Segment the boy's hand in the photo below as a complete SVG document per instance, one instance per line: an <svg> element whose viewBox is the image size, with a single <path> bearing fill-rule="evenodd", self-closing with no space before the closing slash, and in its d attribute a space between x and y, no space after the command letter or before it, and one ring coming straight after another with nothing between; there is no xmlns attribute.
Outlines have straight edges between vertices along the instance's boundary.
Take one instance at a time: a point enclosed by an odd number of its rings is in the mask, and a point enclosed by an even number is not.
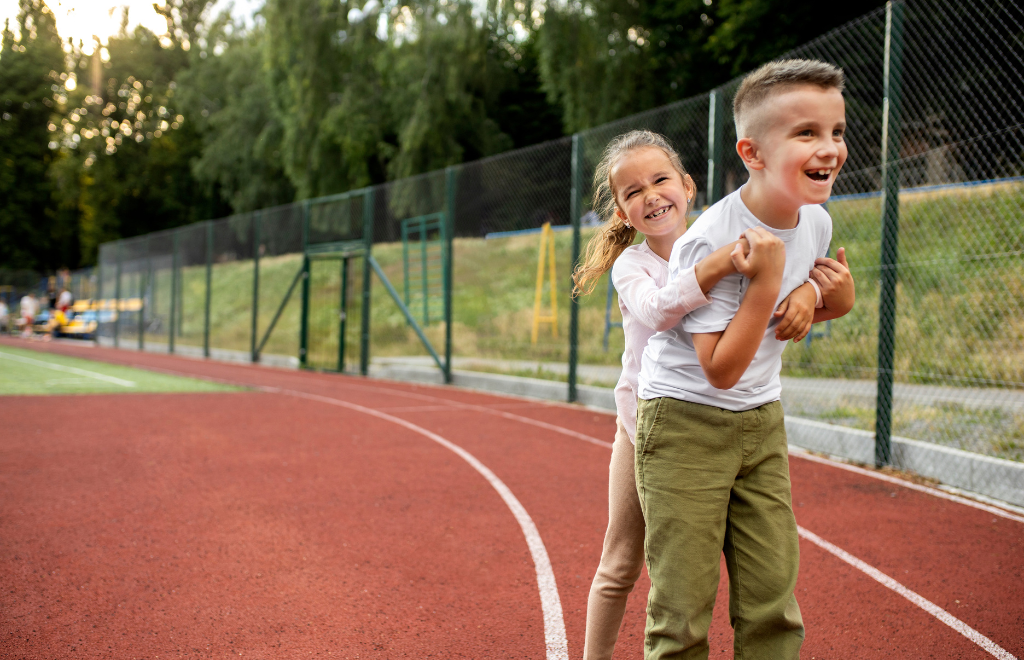
<svg viewBox="0 0 1024 660"><path fill-rule="evenodd" d="M780 341L787 341L792 338L795 343L800 341L811 331L814 314L816 299L816 293L810 284L805 283L796 289L788 296L782 302L774 313L774 318L782 318L776 329L775 338Z"/></svg>
<svg viewBox="0 0 1024 660"><path fill-rule="evenodd" d="M837 260L826 258L816 259L814 268L809 274L818 284L821 290L824 306L830 311L842 316L851 310L855 301L855 285L846 260L845 248L840 247L837 252Z"/></svg>
<svg viewBox="0 0 1024 660"><path fill-rule="evenodd" d="M750 244L749 255L745 255L742 244L737 243L730 255L737 271L752 280L760 274L769 277L776 277L781 278L785 265L785 246L781 240L762 228L753 228L745 231L744 236Z"/></svg>

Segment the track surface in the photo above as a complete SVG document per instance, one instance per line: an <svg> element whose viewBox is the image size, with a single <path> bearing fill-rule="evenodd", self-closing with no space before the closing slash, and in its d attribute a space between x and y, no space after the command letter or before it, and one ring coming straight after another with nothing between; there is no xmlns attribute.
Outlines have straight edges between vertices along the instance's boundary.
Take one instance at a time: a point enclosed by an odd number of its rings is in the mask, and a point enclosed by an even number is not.
<svg viewBox="0 0 1024 660"><path fill-rule="evenodd" d="M523 531L493 486L454 451L392 421L326 401L365 407L414 424L466 450L494 473L519 500L538 530L554 571L571 659L581 656L587 596L606 525L608 447L614 433L614 417L585 409L442 388L206 362L168 356L52 344L42 350L267 388L241 393L0 397L4 429L0 443L0 658L323 657L545 658L545 627L535 568ZM1024 657L1024 523L795 455L791 462L794 506L799 525L876 568L976 630L1013 656ZM804 539L798 595L808 632L802 658L992 658L983 648L903 597ZM641 658L647 577L630 600L616 658ZM732 657L724 579L712 629L712 658Z"/></svg>

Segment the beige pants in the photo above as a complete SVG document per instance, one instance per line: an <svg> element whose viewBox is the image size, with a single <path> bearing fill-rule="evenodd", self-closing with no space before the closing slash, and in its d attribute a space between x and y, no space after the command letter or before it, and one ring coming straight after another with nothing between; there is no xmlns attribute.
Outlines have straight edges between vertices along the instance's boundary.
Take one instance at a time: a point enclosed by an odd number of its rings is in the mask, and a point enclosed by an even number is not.
<svg viewBox="0 0 1024 660"><path fill-rule="evenodd" d="M602 660L611 658L623 618L628 596L641 573L644 562L644 537L645 525L636 486L634 466L634 448L628 437L621 420L617 419L617 430L613 446L609 478L609 519L600 564L592 584L588 601L584 660Z"/></svg>

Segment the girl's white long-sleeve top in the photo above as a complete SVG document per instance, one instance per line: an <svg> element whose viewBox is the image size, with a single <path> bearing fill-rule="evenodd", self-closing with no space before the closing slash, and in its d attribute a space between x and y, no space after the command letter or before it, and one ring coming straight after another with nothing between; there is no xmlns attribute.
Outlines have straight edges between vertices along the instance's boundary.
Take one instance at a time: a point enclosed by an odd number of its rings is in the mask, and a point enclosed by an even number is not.
<svg viewBox="0 0 1024 660"><path fill-rule="evenodd" d="M675 282L668 283L668 262L653 252L646 241L627 248L614 263L611 275L613 284L618 294L625 338L625 347L622 357L622 372L614 391L617 413L625 426L631 442L635 443L638 379L643 351L649 340L655 333L673 327L690 311L712 302L701 290L693 267L681 271Z"/></svg>

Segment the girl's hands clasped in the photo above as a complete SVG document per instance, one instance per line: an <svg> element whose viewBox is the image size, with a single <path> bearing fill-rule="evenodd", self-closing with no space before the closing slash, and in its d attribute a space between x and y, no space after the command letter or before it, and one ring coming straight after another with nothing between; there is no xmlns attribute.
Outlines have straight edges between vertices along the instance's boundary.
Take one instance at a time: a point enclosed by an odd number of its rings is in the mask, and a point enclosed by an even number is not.
<svg viewBox="0 0 1024 660"><path fill-rule="evenodd" d="M780 341L787 341L792 338L795 342L801 341L810 331L812 327L817 296L811 284L805 283L796 289L785 298L774 313L774 317L782 319L776 327L775 338Z"/></svg>

